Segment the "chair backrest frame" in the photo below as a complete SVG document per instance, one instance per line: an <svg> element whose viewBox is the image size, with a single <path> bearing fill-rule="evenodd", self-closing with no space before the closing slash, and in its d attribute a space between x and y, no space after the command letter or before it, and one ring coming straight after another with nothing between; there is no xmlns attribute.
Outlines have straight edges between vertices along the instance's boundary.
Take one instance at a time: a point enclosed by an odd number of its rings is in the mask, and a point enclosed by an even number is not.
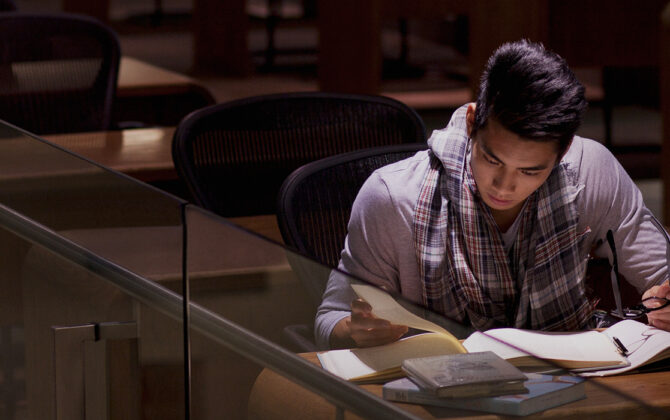
<svg viewBox="0 0 670 420"><path fill-rule="evenodd" d="M36 134L47 134L84 131L101 131L110 129L112 121L112 106L115 99L121 53L119 41L115 32L106 25L90 17L67 13L47 13L5 12L0 14L0 79L0 118Z"/></svg>
<svg viewBox="0 0 670 420"><path fill-rule="evenodd" d="M173 159L179 176L184 180L194 201L204 208L226 217L260 214L272 214L276 212L276 196L283 180L295 169L306 163L328 156L379 145L426 142L426 130L422 120L414 110L401 102L381 96L344 94L317 92L297 92L250 97L215 105L192 112L179 123L173 139ZM238 189L224 178L235 178L242 184ZM389 115L395 116L391 121L385 119Z"/></svg>
<svg viewBox="0 0 670 420"><path fill-rule="evenodd" d="M429 147L424 143L415 143L371 148L342 154L326 158L304 165L292 173L283 183L278 198L278 225L285 244L307 257L314 258L331 267L336 267L339 260L339 255L343 247L352 206L359 189L365 181L376 169L412 156ZM304 191L300 188L317 179L328 179L331 170L343 167L347 164L347 171L342 172L343 177L352 177L351 190L339 195L337 190L343 183L334 181L320 187L324 191L316 191L320 183L313 184L318 197L308 201L315 204L316 210L309 218L310 222L323 223L313 228L314 235L304 234L308 229L300 225L306 222L299 216L304 209ZM315 244L314 237L324 242ZM349 171L350 167L356 169ZM320 228L323 232L317 232Z"/></svg>

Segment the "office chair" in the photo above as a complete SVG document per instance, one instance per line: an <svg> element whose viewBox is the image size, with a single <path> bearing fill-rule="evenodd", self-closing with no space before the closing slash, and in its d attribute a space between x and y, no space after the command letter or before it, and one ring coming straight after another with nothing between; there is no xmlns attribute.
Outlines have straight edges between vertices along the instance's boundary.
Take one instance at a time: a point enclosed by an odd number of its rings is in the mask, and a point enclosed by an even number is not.
<svg viewBox="0 0 670 420"><path fill-rule="evenodd" d="M360 188L373 171L381 167L406 158L428 147L425 143L407 144L377 147L336 155L307 164L294 171L283 183L279 193L277 217L281 234L285 243L301 253L332 267L337 266L344 243L352 205Z"/></svg>
<svg viewBox="0 0 670 420"><path fill-rule="evenodd" d="M328 157L302 166L293 172L283 183L279 193L277 218L282 237L285 243L300 253L331 267L336 267L343 247L352 206L355 198L362 185L372 172L378 168L411 156L428 147L426 143L414 143L370 148ZM301 281L316 308L320 302L327 282L328 271L316 269L310 262L289 254L288 258L293 270ZM286 326L281 333L284 345L295 351L313 351L317 350L313 340L313 330L311 325L300 324Z"/></svg>
<svg viewBox="0 0 670 420"><path fill-rule="evenodd" d="M184 118L178 125L173 142L173 159L180 178L185 181L195 202L204 208L226 217L276 213L276 197L282 182L293 170L309 162L340 153L369 147L412 142L425 142L425 126L414 110L395 100L383 97L310 92L258 96L215 105L195 111Z"/></svg>
<svg viewBox="0 0 670 420"><path fill-rule="evenodd" d="M110 128L112 108L116 87L120 56L119 42L114 32L102 23L87 17L62 13L55 14L9 12L0 14L0 118L22 128L37 134L46 134L106 130Z"/></svg>

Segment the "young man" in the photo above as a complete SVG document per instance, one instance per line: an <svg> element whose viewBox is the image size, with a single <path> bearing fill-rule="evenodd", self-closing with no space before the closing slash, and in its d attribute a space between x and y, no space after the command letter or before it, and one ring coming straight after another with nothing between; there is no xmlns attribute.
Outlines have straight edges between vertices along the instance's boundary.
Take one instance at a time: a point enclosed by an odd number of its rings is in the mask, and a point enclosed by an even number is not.
<svg viewBox="0 0 670 420"><path fill-rule="evenodd" d="M481 82L478 100L455 111L447 128L434 132L428 142L429 150L378 170L365 182L354 204L339 269L408 298L452 319L481 330L504 326L548 330L571 330L585 328L593 312L583 285L589 255L612 258L605 236L610 229L615 239L620 273L645 296L670 297L668 274L665 239L642 200L640 192L613 156L600 143L574 136L586 107L584 90L563 59L538 44L522 41L501 46L490 58ZM332 274L316 319L316 339L321 347L371 346L391 342L401 337L408 329L373 316L367 303L357 300L343 275ZM670 330L670 307L649 314L650 323Z"/></svg>

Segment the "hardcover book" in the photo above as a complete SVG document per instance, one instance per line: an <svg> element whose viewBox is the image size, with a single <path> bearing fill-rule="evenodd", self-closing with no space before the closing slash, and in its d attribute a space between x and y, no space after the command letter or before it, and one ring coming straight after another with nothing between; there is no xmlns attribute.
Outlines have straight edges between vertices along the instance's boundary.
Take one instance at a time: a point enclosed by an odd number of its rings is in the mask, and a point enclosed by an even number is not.
<svg viewBox="0 0 670 420"><path fill-rule="evenodd" d="M512 394L525 392L524 382L527 378L525 374L508 362L491 351L407 359L402 362L402 369L407 375L411 379L425 391L433 395L444 398L462 398Z"/></svg>
<svg viewBox="0 0 670 420"><path fill-rule="evenodd" d="M498 414L524 416L582 399L586 397L584 379L576 376L555 376L543 374L529 373L525 386L527 393L492 397L454 399L450 398L440 398L423 390L407 377L386 383L382 389L383 397L390 401L421 404L453 408L458 409L474 410Z"/></svg>

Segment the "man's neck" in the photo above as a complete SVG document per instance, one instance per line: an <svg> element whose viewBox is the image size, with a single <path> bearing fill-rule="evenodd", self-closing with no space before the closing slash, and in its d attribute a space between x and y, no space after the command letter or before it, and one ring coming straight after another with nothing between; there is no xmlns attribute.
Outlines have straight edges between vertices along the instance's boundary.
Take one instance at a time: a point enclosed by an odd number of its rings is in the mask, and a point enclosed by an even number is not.
<svg viewBox="0 0 670 420"><path fill-rule="evenodd" d="M525 201L520 203L516 206L510 209L502 210L490 209L492 216L498 227L501 232L506 232L512 225L518 216L525 202Z"/></svg>

